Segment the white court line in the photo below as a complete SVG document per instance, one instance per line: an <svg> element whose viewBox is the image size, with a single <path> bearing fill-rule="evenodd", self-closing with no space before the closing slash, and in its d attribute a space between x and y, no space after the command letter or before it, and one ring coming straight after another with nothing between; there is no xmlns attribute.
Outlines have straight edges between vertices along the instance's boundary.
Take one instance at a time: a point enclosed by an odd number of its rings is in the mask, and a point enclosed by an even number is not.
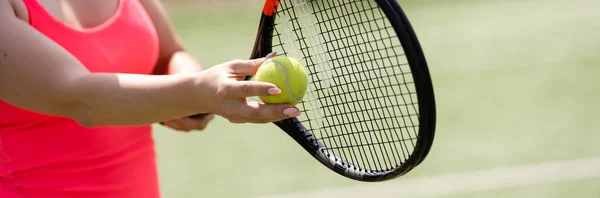
<svg viewBox="0 0 600 198"><path fill-rule="evenodd" d="M266 196L272 198L304 198L308 197L312 198L353 197L368 197L387 198L431 196L436 196L456 194L469 192L491 190L547 183L572 181L595 178L600 178L600 157L575 160L550 162L492 169L449 174L443 175L410 179L404 179L400 178L388 182L376 183L367 183L344 187L326 189L317 191L296 193L280 195Z"/></svg>

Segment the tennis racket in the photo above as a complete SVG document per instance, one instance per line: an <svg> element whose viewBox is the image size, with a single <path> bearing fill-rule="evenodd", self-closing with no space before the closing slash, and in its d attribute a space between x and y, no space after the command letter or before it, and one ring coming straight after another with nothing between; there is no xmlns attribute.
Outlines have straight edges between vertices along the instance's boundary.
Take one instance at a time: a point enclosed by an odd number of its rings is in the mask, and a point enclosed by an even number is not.
<svg viewBox="0 0 600 198"><path fill-rule="evenodd" d="M362 181L381 181L391 179L405 174L421 163L427 155L433 142L436 118L434 93L430 76L423 52L415 34L404 12L395 0L266 0L260 21L251 59L263 57L275 50L279 56L295 57L304 65L309 77L309 85L303 101L296 106L303 114L299 117L275 122L275 124L289 135L311 155L325 166L339 174L352 179Z"/></svg>

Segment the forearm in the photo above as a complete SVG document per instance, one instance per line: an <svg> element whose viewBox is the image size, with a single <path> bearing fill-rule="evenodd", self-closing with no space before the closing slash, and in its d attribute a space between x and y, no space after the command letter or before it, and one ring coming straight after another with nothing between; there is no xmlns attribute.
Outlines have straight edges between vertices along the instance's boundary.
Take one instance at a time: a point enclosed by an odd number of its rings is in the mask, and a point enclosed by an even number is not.
<svg viewBox="0 0 600 198"><path fill-rule="evenodd" d="M122 125L142 125L154 123L197 113L201 108L199 98L193 96L199 91L193 88L199 75L155 76L127 74L91 74L76 79L65 90L62 101L67 102L71 107L63 112L68 112L68 117L72 117L85 126Z"/></svg>

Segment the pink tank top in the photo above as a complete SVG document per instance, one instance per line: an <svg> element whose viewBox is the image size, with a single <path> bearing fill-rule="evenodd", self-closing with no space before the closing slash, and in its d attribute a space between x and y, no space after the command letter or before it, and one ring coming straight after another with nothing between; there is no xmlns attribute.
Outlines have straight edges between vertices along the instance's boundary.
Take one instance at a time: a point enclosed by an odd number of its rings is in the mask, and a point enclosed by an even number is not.
<svg viewBox="0 0 600 198"><path fill-rule="evenodd" d="M132 127L107 127L85 128L71 119L41 114L21 109L0 100L0 198L73 198L77 197L100 198L129 198L133 197L154 198L159 196L154 147L150 126ZM75 30L54 18L35 0L23 0L29 12L30 25L63 47L76 57L92 72L103 72L151 74L157 61L158 53L158 40L154 26L145 10L137 0L121 0L117 12L106 22L98 26L82 30Z"/></svg>

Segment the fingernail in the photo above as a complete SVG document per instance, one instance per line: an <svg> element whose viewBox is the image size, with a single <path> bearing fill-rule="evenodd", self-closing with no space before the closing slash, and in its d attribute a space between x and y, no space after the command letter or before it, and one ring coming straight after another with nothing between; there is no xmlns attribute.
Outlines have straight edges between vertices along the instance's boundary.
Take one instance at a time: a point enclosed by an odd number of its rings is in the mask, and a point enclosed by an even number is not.
<svg viewBox="0 0 600 198"><path fill-rule="evenodd" d="M264 57L268 59L269 58L273 57L276 53L277 52L272 52L268 54Z"/></svg>
<svg viewBox="0 0 600 198"><path fill-rule="evenodd" d="M288 116L293 117L295 117L299 115L299 113L298 109L294 108L288 108L284 109L283 113Z"/></svg>
<svg viewBox="0 0 600 198"><path fill-rule="evenodd" d="M282 91L278 88L270 88L267 90L269 94L274 95L280 94L281 92Z"/></svg>
<svg viewBox="0 0 600 198"><path fill-rule="evenodd" d="M289 117L297 117L301 115L302 114L298 111L297 113Z"/></svg>

